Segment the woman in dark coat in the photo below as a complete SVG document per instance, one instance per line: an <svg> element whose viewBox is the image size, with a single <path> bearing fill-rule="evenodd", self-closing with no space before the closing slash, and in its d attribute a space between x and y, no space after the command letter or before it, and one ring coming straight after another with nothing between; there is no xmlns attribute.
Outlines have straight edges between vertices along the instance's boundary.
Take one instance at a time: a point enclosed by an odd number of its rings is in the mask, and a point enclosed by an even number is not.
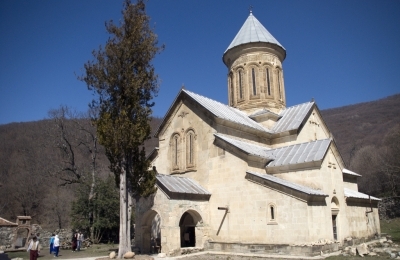
<svg viewBox="0 0 400 260"><path fill-rule="evenodd" d="M77 233L75 233L72 238L72 250L73 252L76 251L77 245Z"/></svg>

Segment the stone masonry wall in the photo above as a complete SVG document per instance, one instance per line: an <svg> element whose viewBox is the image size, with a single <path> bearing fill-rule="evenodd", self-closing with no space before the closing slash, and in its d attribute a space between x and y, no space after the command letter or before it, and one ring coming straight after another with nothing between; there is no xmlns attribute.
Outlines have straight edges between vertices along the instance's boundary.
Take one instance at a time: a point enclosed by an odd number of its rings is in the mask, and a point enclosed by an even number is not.
<svg viewBox="0 0 400 260"><path fill-rule="evenodd" d="M53 233L59 235L61 243L71 240L72 236L72 231L65 229L58 229L53 231L43 230L38 224L33 224L31 227L31 232L32 236L36 234L39 238L40 244L43 247L49 247L49 240L52 234ZM17 227L0 227L0 250L4 250L11 249L14 241Z"/></svg>

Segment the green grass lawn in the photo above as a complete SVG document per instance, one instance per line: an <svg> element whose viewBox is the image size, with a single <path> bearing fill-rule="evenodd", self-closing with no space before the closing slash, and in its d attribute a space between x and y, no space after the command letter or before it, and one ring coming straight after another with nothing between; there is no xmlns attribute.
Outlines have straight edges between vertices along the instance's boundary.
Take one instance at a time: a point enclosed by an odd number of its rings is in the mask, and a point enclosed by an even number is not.
<svg viewBox="0 0 400 260"><path fill-rule="evenodd" d="M388 220L390 221L381 220L380 225L381 223L381 232L383 233L387 233L387 234L392 236L392 241L397 242L395 243L400 243L400 218L395 218L397 219Z"/></svg>

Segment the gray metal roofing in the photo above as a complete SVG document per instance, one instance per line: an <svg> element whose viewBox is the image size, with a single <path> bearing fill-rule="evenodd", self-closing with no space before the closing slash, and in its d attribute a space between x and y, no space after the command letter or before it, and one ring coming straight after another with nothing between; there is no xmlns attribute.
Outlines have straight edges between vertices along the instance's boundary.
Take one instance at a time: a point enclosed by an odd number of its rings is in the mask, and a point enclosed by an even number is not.
<svg viewBox="0 0 400 260"><path fill-rule="evenodd" d="M271 149L242 140L234 139L226 135L216 133L215 136L234 146L250 155L255 155L263 158L273 160L266 167L277 167L286 165L290 165L303 163L317 161L321 161L324 157L331 142L331 139L324 139L311 142L297 144L273 149Z"/></svg>
<svg viewBox="0 0 400 260"><path fill-rule="evenodd" d="M369 199L369 195L353 190L346 188L344 188L344 193L345 197L361 199ZM381 199L371 196L370 195L371 200L379 200Z"/></svg>
<svg viewBox="0 0 400 260"><path fill-rule="evenodd" d="M298 129L315 102L309 102L291 107L285 109L278 114L280 118L272 129L270 130L266 128L249 117L246 113L235 108L187 90L183 88L167 112L167 116L170 113L180 94L185 93L218 118L229 121L266 133L272 134ZM166 116L157 130L155 135L157 135L164 125L166 121Z"/></svg>
<svg viewBox="0 0 400 260"><path fill-rule="evenodd" d="M184 89L182 91L186 93L209 111L217 117L223 119L247 126L251 128L266 132L270 132L269 130L256 122L247 116L247 114L237 109L224 104L206 97L200 95Z"/></svg>
<svg viewBox="0 0 400 260"><path fill-rule="evenodd" d="M263 109L258 110L248 116L251 117L255 117L259 115L266 114L271 114L277 117L281 117L279 115L267 109L263 108Z"/></svg>
<svg viewBox="0 0 400 260"><path fill-rule="evenodd" d="M363 175L358 174L347 169L343 168L342 173L355 176L360 177Z"/></svg>
<svg viewBox="0 0 400 260"><path fill-rule="evenodd" d="M271 159L275 159L267 152L272 149L257 145L247 142L231 138L226 135L220 134L213 134L217 137L247 153L249 154L258 156L264 158Z"/></svg>
<svg viewBox="0 0 400 260"><path fill-rule="evenodd" d="M255 17L251 12L250 14L241 28L233 40L224 53L225 53L230 49L236 46L252 42L263 42L272 43L277 45L284 49L284 48L268 31Z"/></svg>
<svg viewBox="0 0 400 260"><path fill-rule="evenodd" d="M320 190L317 190L304 186L285 180L268 174L264 174L248 171L246 173L256 176L265 180L270 181L289 188L305 193L310 195L325 196L329 196Z"/></svg>
<svg viewBox="0 0 400 260"><path fill-rule="evenodd" d="M314 106L314 102L309 102L305 103L289 107L280 112L279 115L281 116L280 120L276 123L272 129L272 131L276 133L283 132L291 130L298 129L303 121L305 117L309 112L312 107Z"/></svg>
<svg viewBox="0 0 400 260"><path fill-rule="evenodd" d="M324 157L331 142L331 139L324 139L311 142L304 143L287 146L269 150L268 153L270 154L269 156L276 158L268 164L267 167L276 167L286 165L296 164L315 161L321 161Z"/></svg>
<svg viewBox="0 0 400 260"><path fill-rule="evenodd" d="M211 195L211 193L210 193L195 181L189 178L184 177L180 177L162 174L158 174L156 177L159 182L170 192L176 193L193 194Z"/></svg>

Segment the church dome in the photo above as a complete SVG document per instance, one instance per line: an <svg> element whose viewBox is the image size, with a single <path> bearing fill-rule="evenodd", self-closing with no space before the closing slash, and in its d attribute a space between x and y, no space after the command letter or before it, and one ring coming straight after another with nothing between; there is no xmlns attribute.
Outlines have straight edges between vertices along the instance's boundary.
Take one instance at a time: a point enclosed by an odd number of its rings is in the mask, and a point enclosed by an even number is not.
<svg viewBox="0 0 400 260"><path fill-rule="evenodd" d="M226 50L223 55L223 61L228 69L228 95L229 105L250 114L266 109L274 113L279 113L286 105L284 82L282 63L286 56L286 50L251 13L237 34Z"/></svg>
<svg viewBox="0 0 400 260"><path fill-rule="evenodd" d="M233 48L240 45L253 42L258 42L271 43L276 45L284 49L285 49L269 32L256 18L250 11L250 14L245 22L233 40L224 53Z"/></svg>
<svg viewBox="0 0 400 260"><path fill-rule="evenodd" d="M223 54L223 62L228 66L230 66L231 61L237 57L244 52L253 51L257 49L264 48L269 49L269 52L273 53L278 56L282 63L286 56L286 51L284 47L278 41L257 19L251 12L248 17L237 34Z"/></svg>

